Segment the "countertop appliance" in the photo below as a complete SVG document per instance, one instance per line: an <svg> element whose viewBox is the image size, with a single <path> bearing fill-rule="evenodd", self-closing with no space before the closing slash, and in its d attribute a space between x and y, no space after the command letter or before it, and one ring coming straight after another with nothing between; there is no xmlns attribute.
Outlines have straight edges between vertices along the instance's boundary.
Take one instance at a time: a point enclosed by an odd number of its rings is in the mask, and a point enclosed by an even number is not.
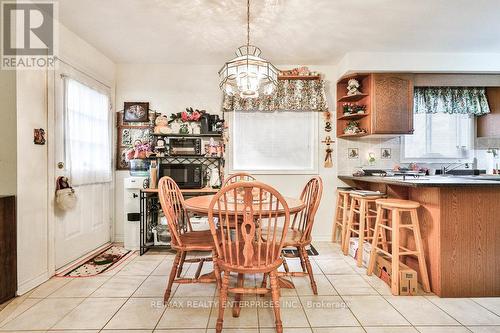
<svg viewBox="0 0 500 333"><path fill-rule="evenodd" d="M139 250L140 244L140 190L147 187L148 177L128 177L124 179L124 247L128 250Z"/></svg>
<svg viewBox="0 0 500 333"><path fill-rule="evenodd" d="M200 138L169 138L169 155L172 156L192 155L201 156L202 154L202 143Z"/></svg>
<svg viewBox="0 0 500 333"><path fill-rule="evenodd" d="M165 176L171 177L177 184L181 189L199 189L205 187L205 167L203 164L199 163L179 164L181 163L161 163L159 166L159 175L158 180Z"/></svg>

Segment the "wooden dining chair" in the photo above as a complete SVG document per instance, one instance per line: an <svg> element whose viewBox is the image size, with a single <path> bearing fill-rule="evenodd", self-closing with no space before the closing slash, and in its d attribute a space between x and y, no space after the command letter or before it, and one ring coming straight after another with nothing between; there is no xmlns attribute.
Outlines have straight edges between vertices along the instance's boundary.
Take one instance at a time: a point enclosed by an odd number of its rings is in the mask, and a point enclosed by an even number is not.
<svg viewBox="0 0 500 333"><path fill-rule="evenodd" d="M282 265L281 251L283 247L290 218L289 208L283 196L271 186L258 182L238 182L223 187L214 197L209 206L208 214L210 229L216 245L218 262L220 269L223 273L219 299L219 311L216 326L216 332L222 332L224 312L229 293L235 294L235 300L233 310L233 317L239 317L240 303L242 294L266 294L271 291L272 303L275 317L276 331L283 332L279 302L279 288L277 280L277 268ZM244 274L256 274L259 273L270 274L270 289L258 287L244 287ZM229 287L230 273L238 273L238 281L235 287ZM277 228L281 224L282 228Z"/></svg>
<svg viewBox="0 0 500 333"><path fill-rule="evenodd" d="M306 184L301 194L300 198L305 204L304 209L294 215L284 243L284 248L297 248L297 255L287 254L283 259L284 272L278 272L278 276L309 276L311 287L315 295L317 295L317 286L314 277L310 261L306 247L311 244L312 238L311 234L316 214L321 200L323 188L322 179L318 176L310 179ZM302 272L290 272L289 268L286 261L286 257L298 257L300 260ZM267 276L263 276L262 286L266 286Z"/></svg>
<svg viewBox="0 0 500 333"><path fill-rule="evenodd" d="M193 231L190 221L188 213L184 205L184 198L178 186L172 178L165 176L160 179L158 188L159 190L159 197L162 209L167 221L171 237L171 248L177 251L172 267L164 296L165 305L169 300L173 283L208 283L219 282L219 276L215 248L210 230L197 231ZM198 262L199 266L195 274L194 278L180 278L182 271L184 262ZM212 257L186 259L186 255L193 251L212 252ZM200 275L203 265L206 261L213 261L214 273L210 274Z"/></svg>
<svg viewBox="0 0 500 333"><path fill-rule="evenodd" d="M228 186L226 185L232 184L236 182L243 181L256 181L256 178L250 174L245 172L241 172L230 175L225 180L223 186Z"/></svg>

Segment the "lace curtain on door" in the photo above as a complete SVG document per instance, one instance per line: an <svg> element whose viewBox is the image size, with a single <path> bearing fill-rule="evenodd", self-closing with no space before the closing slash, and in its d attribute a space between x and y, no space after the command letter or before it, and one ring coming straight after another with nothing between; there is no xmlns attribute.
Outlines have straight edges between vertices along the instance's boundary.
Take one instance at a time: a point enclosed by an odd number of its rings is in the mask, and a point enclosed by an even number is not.
<svg viewBox="0 0 500 333"><path fill-rule="evenodd" d="M108 94L104 93L65 76L65 143L66 163L71 181L74 186L111 182L112 178L111 136L110 115L110 103Z"/></svg>

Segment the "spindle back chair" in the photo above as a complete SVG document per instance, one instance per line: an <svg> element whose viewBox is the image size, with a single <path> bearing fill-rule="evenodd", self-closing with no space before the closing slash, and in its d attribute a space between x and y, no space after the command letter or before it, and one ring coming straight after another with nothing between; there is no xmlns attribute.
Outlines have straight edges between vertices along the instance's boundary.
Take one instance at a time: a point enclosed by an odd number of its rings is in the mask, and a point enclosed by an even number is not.
<svg viewBox="0 0 500 333"><path fill-rule="evenodd" d="M256 178L250 174L245 172L240 172L227 176L229 177L225 179L223 186L226 186L232 184L236 182L243 181L256 181Z"/></svg>

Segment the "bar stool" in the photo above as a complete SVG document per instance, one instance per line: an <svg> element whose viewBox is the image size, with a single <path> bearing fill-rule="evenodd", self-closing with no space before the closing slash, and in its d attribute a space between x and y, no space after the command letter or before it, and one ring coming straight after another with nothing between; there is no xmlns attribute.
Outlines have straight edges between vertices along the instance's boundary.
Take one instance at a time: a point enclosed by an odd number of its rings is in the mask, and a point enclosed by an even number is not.
<svg viewBox="0 0 500 333"><path fill-rule="evenodd" d="M376 200L386 197L385 194L365 196L358 194L353 190L350 194L351 201L349 215L345 233L345 237L342 248L344 255L348 255L350 239L353 233L358 235L358 247L357 266L362 267L364 240L372 241L374 235L376 214Z"/></svg>
<svg viewBox="0 0 500 333"><path fill-rule="evenodd" d="M385 231L391 231L391 254L385 249L378 248L378 243L379 237L373 237L372 247L370 255L370 259L367 271L368 276L372 274L375 266L375 258L378 251L392 258L392 269L391 290L393 295L399 294L399 269L400 257L413 255L417 257L419 266L419 272L424 291L430 292L430 286L421 236L419 226L417 210L420 206L420 203L414 201L397 199L376 199L377 209L377 215L374 234L385 233ZM400 245L400 233L401 229L406 229L413 232L415 241L416 250L411 250ZM384 211L391 214L391 225L382 223L384 222L383 216ZM410 223L402 223L401 217L402 213L409 213L410 217Z"/></svg>
<svg viewBox="0 0 500 333"><path fill-rule="evenodd" d="M348 188L338 188L337 191L336 209L335 212L333 232L333 242L337 242L340 234L340 240L341 246L343 249L343 246L349 211L350 204L349 195L352 189Z"/></svg>

